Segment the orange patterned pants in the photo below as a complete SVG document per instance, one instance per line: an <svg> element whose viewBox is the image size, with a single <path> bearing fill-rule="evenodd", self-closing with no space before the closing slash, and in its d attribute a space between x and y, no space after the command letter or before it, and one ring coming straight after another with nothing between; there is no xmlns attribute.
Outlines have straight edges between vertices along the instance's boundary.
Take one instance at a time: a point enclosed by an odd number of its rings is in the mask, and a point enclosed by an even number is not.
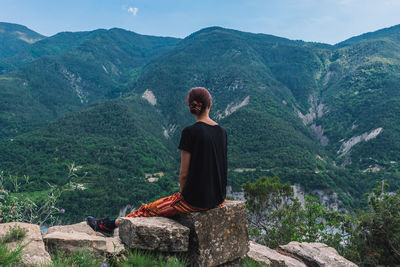
<svg viewBox="0 0 400 267"><path fill-rule="evenodd" d="M195 207L189 204L184 200L182 195L178 192L170 196L159 199L151 203L142 205L139 209L130 213L125 216L128 217L149 217L156 216L167 217L171 217L175 215L180 214L188 213L196 211L204 211L209 209ZM224 205L225 201L219 205L220 207Z"/></svg>

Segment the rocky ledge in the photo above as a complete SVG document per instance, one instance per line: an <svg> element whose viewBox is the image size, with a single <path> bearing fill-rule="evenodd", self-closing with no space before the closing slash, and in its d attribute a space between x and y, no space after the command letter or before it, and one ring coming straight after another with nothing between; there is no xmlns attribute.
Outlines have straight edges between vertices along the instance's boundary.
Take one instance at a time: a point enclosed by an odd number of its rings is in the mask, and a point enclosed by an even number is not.
<svg viewBox="0 0 400 267"><path fill-rule="evenodd" d="M14 250L17 246L22 245L27 245L23 250L22 263L26 266L37 266L49 264L51 263L51 259L49 253L45 249L40 229L38 225L29 224L27 223L13 222L9 223L0 224L0 240L3 240L4 236L8 233L11 228L21 228L26 230L25 236L22 241L17 240L7 243L8 249Z"/></svg>
<svg viewBox="0 0 400 267"><path fill-rule="evenodd" d="M291 242L289 244L281 246L278 249L274 250L251 241L249 247L248 257L258 262L270 267L338 267L357 267L357 265L340 256L334 248L330 247L323 243Z"/></svg>
<svg viewBox="0 0 400 267"><path fill-rule="evenodd" d="M248 248L248 238L246 222L246 212L244 203L239 201L227 201L225 206L201 212L195 212L188 214L176 216L171 219L158 217L146 218L124 218L120 224L119 237L125 245L131 248L147 249L170 252L186 252L192 262L192 266L216 266L232 262L236 262L246 255Z"/></svg>
<svg viewBox="0 0 400 267"><path fill-rule="evenodd" d="M114 237L106 237L100 233L96 232L84 222L72 225L56 226L50 227L43 237L43 240L48 250L55 251L75 252L83 248L95 254L106 255L110 254L115 255L120 253L124 250L124 246L121 242L118 234L114 234Z"/></svg>
<svg viewBox="0 0 400 267"><path fill-rule="evenodd" d="M140 217L138 218L122 218L119 227L119 237L124 244L133 249L137 249L154 250L166 252L184 252L188 251L189 243L189 235L190 229L171 219L162 217Z"/></svg>
<svg viewBox="0 0 400 267"><path fill-rule="evenodd" d="M249 241L247 232L245 203L237 201L228 201L225 206L206 211L177 216L171 219L159 217L145 218L123 218L119 230L115 232L114 237L105 237L101 234L94 231L84 222L72 225L56 226L49 228L46 234L42 237L38 226L22 223L14 223L0 224L0 238L5 234L10 226L17 225L28 230L24 243L29 245L23 250L23 261L25 265L31 266L52 263L47 250L53 250L69 252L79 250L83 248L92 252L104 255L119 255L126 249L140 249L162 251L166 253L187 253L192 266L240 266L241 259L247 256L267 266L337 266L352 267L356 265L343 258L332 248L320 243L304 243L292 242L275 250L270 249L264 246ZM10 243L10 248L16 245Z"/></svg>

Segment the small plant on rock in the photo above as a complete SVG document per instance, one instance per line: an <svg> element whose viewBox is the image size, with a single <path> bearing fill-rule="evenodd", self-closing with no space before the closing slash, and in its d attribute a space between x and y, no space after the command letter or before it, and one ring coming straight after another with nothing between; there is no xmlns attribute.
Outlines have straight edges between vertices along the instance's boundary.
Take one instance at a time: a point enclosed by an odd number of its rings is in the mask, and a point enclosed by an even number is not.
<svg viewBox="0 0 400 267"><path fill-rule="evenodd" d="M21 241L24 239L28 230L17 225L13 226L10 226L8 231L3 237L1 240L2 243L7 243Z"/></svg>

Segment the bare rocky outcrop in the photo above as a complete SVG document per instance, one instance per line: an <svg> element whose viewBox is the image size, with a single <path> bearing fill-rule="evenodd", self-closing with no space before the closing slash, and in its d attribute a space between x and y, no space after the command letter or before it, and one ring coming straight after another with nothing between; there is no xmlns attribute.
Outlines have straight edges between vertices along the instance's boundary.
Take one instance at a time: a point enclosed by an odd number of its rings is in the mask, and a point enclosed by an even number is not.
<svg viewBox="0 0 400 267"><path fill-rule="evenodd" d="M137 218L121 218L119 226L119 236L124 244L131 248L162 251L167 252L187 252L189 245L189 228L182 225L171 219L162 217L141 217Z"/></svg>
<svg viewBox="0 0 400 267"><path fill-rule="evenodd" d="M271 267L305 267L308 266L301 261L294 258L281 254L275 250L271 249L267 247L256 243L251 240L249 246L249 251L247 254L247 256L255 261Z"/></svg>
<svg viewBox="0 0 400 267"><path fill-rule="evenodd" d="M224 111L221 111L217 112L216 119L219 120L227 117L239 109L249 104L250 98L250 96L248 96L238 103L233 102L228 104Z"/></svg>
<svg viewBox="0 0 400 267"><path fill-rule="evenodd" d="M245 256L248 250L248 235L247 231L245 203L240 201L227 201L225 206L201 212L195 212L178 216L173 218L190 229L189 249L188 254L194 266L216 266L228 263L232 264Z"/></svg>
<svg viewBox="0 0 400 267"><path fill-rule="evenodd" d="M55 226L49 228L46 234L43 238L47 248L50 250L57 250L69 252L72 252L84 249L92 252L96 254L106 255L109 254L119 254L125 249L116 232L113 237L106 237L100 233L96 232L85 223L87 222L81 222L73 225Z"/></svg>
<svg viewBox="0 0 400 267"><path fill-rule="evenodd" d="M247 255L250 258L269 267L295 267L299 266L316 267L357 267L357 265L340 256L334 248L330 247L323 243L291 242L289 244L281 246L278 249L274 250L262 245L250 241L250 249Z"/></svg>
<svg viewBox="0 0 400 267"><path fill-rule="evenodd" d="M302 259L308 266L317 267L357 267L357 265L340 256L334 248L330 247L325 244L321 243L291 242L286 245L280 246L281 249L286 252Z"/></svg>
<svg viewBox="0 0 400 267"><path fill-rule="evenodd" d="M18 227L23 228L27 230L26 234L22 241L21 245L26 245L22 252L22 263L27 266L38 265L44 265L52 263L49 253L45 250L39 225L17 222L8 223L0 224L0 240L9 232L10 227ZM20 241L14 241L6 244L12 250L18 247Z"/></svg>
<svg viewBox="0 0 400 267"><path fill-rule="evenodd" d="M157 104L157 100L154 94L151 90L147 89L146 89L144 93L142 94L142 98L146 99L150 104L154 106L155 105Z"/></svg>
<svg viewBox="0 0 400 267"><path fill-rule="evenodd" d="M327 146L329 141L327 137L327 136L324 135L324 130L322 126L321 125L317 126L316 123L314 123L310 126L313 133L316 137L321 143L322 146Z"/></svg>
<svg viewBox="0 0 400 267"><path fill-rule="evenodd" d="M361 135L352 137L348 140L343 142L340 148L337 152L338 155L339 153L339 157L341 157L345 155L349 152L350 152L351 148L357 144L364 141L366 142L377 137L381 132L382 134L383 129L384 128L380 127L368 132L366 132Z"/></svg>

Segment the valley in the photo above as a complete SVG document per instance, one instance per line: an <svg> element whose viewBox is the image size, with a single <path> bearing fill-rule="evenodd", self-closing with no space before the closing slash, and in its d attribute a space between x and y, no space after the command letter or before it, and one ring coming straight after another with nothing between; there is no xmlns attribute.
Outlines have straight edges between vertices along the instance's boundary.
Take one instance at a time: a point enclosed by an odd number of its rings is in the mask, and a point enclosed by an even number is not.
<svg viewBox="0 0 400 267"><path fill-rule="evenodd" d="M217 27L205 28L182 39L142 35L121 29L99 30L88 32L66 32L47 37L31 32L27 27L24 36L31 34L36 37L13 39L0 31L0 36L11 42L2 44L0 62L0 170L9 175L30 176L29 183L23 183L20 190L33 195L49 190L48 184L64 185L69 183L68 166L81 166L74 177L75 189L63 192L60 203L68 212L65 216L65 221L78 221L90 213L96 216L117 215L120 208L129 205L137 206L178 190L179 151L177 147L182 129L194 122L186 107L185 99L188 89L197 86L207 87L213 96L212 118L227 130L229 143L229 184L235 192L241 191L241 185L247 181L254 181L263 176L278 176L284 182L288 181L328 203L326 196L333 195L338 209L348 210L364 206L363 194L375 186L376 181L387 179L393 191L400 187L399 163L400 159L400 25L355 37L335 45L295 41L271 35L250 33ZM146 174L163 173L162 179L148 181ZM0 25L11 33L18 26L4 23ZM15 43L25 42L17 49Z"/></svg>

